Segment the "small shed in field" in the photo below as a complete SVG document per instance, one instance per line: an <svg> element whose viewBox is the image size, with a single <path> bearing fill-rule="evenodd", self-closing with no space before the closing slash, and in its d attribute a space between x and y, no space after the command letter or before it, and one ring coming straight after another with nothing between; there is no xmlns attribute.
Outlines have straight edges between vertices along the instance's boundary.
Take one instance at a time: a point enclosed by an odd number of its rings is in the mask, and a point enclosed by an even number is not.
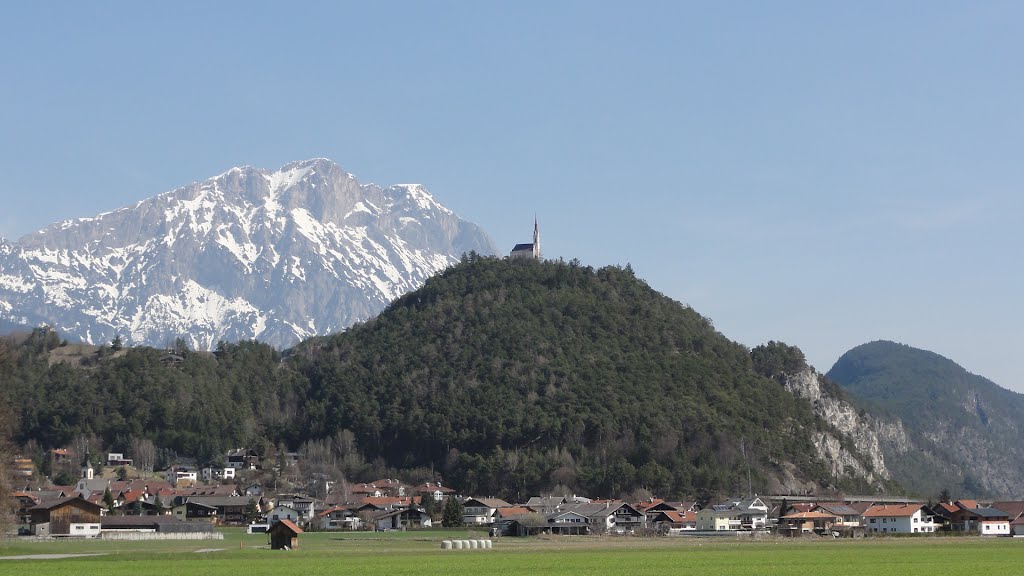
<svg viewBox="0 0 1024 576"><path fill-rule="evenodd" d="M272 549L296 549L299 545L298 535L304 531L290 520L284 519L273 524L267 532L269 536L269 542Z"/></svg>

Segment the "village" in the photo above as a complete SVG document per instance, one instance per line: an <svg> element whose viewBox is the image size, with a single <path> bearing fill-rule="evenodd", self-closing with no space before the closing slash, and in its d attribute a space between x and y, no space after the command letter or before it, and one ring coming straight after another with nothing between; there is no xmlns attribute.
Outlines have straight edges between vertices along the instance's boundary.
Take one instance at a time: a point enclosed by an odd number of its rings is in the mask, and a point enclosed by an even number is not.
<svg viewBox="0 0 1024 576"><path fill-rule="evenodd" d="M262 459L254 450L236 449L225 454L223 466L172 466L159 475L129 480L122 472L133 463L121 453L107 453L105 469L121 471L120 477L100 474L86 458L76 485L25 486L14 494L20 536L40 538L82 537L123 538L219 538L218 526L244 527L250 532L284 532L284 546L303 531L391 531L463 526L474 527L494 537L550 535L713 536L772 534L788 537L858 537L955 534L990 536L1024 536L1024 501L981 502L969 499L928 502L913 499L866 496L753 495L704 503L696 501L668 501L654 497L632 503L619 499L593 499L577 495L534 495L521 502L508 502L499 498L460 494L458 489L438 481L409 485L393 477L345 486L322 479L323 495L282 491L243 479L264 467ZM19 460L23 478L30 469L23 458ZM55 450L53 457L67 457L67 450Z"/></svg>

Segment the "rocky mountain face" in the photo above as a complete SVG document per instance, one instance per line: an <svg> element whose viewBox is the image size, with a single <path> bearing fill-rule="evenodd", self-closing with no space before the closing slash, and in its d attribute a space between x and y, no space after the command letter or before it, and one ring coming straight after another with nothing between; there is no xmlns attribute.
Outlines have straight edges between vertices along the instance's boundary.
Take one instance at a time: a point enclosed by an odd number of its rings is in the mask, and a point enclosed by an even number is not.
<svg viewBox="0 0 1024 576"><path fill-rule="evenodd" d="M982 377L971 374L952 361L934 353L891 342L879 341L857 346L842 356L828 373L828 377L843 386L861 407L861 412L882 420L900 420L910 448L899 450L907 444L880 444L895 480L912 492L931 497L943 489L967 497L993 497L1020 498L1024 490L1024 396L1002 388Z"/></svg>
<svg viewBox="0 0 1024 576"><path fill-rule="evenodd" d="M98 344L120 336L124 343L163 346L183 337L195 349L211 349L220 340L258 339L281 348L310 336L335 332L373 316L395 298L421 285L425 279L455 262L464 253L495 254L496 248L483 230L441 205L421 185L365 186L330 160L317 159L289 164L275 171L250 167L234 168L220 175L102 215L59 223L11 243L0 239L0 323L15 325L50 325L70 338Z"/></svg>
<svg viewBox="0 0 1024 576"><path fill-rule="evenodd" d="M808 367L795 373L786 375L782 379L787 391L810 402L816 414L834 427L838 434L825 431L818 433L814 440L820 457L829 464L831 475L838 477L852 475L864 477L870 482L875 483L893 479L885 454L897 455L905 453L912 446L900 421L892 418L880 418L861 411L848 400L828 389L825 377Z"/></svg>

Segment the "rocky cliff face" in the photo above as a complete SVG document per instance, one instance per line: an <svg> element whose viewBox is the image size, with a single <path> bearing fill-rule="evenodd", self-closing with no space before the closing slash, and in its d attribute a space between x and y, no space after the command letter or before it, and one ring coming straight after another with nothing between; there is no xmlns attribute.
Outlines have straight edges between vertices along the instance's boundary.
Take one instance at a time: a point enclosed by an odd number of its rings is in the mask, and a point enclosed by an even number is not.
<svg viewBox="0 0 1024 576"><path fill-rule="evenodd" d="M822 375L807 367L797 373L785 375L783 381L787 390L811 403L816 414L836 429L838 435L827 432L818 433L815 441L821 458L829 465L832 475L836 477L863 477L873 484L894 479L886 462L886 454L896 455L905 452L912 447L901 422L892 419L886 420L863 413L850 403L825 389Z"/></svg>
<svg viewBox="0 0 1024 576"><path fill-rule="evenodd" d="M282 348L310 336L338 331L374 315L396 297L419 286L428 277L455 262L465 252L495 254L495 246L483 231L438 203L422 186L411 184L386 187L359 184L354 177L327 159L291 163L276 171L247 167L235 168L206 181L195 183L107 214L60 223L11 243L0 240L0 321L25 325L49 324L71 338L99 344L120 336L125 344L165 345L180 337L199 349L210 349L220 340L258 339Z"/></svg>

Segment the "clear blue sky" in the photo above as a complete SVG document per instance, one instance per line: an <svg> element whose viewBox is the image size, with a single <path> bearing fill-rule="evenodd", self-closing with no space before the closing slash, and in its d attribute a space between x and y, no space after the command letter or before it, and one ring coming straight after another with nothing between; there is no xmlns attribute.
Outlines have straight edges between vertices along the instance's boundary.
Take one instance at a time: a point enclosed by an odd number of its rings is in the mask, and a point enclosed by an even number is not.
<svg viewBox="0 0 1024 576"><path fill-rule="evenodd" d="M465 2L182 2L150 3L8 2L4 8L4 34L0 36L0 235L11 239L55 221L110 210L243 164L275 168L291 160L329 156L366 183L422 182L447 206L484 227L503 250L529 239L535 212L541 220L545 257L574 257L594 266L629 262L651 286L709 316L724 334L750 347L772 339L799 345L822 372L852 345L885 338L938 352L1008 388L1023 390L1024 267L1021 263L1024 153L1024 2Z"/></svg>

